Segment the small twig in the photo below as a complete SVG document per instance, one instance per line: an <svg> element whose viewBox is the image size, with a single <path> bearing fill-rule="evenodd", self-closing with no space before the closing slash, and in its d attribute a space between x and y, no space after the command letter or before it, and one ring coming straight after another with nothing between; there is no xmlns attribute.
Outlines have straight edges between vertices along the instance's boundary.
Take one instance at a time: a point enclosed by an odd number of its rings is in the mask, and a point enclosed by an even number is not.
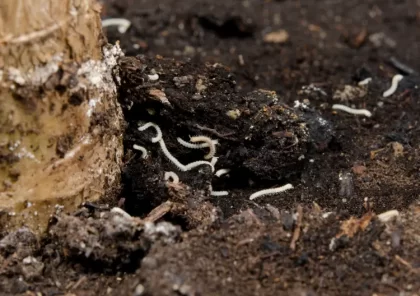
<svg viewBox="0 0 420 296"><path fill-rule="evenodd" d="M256 224L259 226L263 225L262 224L261 220L259 219L252 209L247 209L246 211L255 223Z"/></svg>
<svg viewBox="0 0 420 296"><path fill-rule="evenodd" d="M290 145L283 148L283 150L285 150L291 148L295 146L299 143L299 139L295 136L295 140L293 144Z"/></svg>
<svg viewBox="0 0 420 296"><path fill-rule="evenodd" d="M76 283L69 288L69 290L73 290L78 288L85 280L86 282L87 277L86 276L82 276Z"/></svg>
<svg viewBox="0 0 420 296"><path fill-rule="evenodd" d="M200 124L195 124L195 127L201 130L209 132L215 135L220 138L228 140L232 140L233 139L228 137L235 134L235 132L231 132L226 134L221 134L214 129L209 128L204 126L198 125Z"/></svg>
<svg viewBox="0 0 420 296"><path fill-rule="evenodd" d="M395 255L395 259L399 262L407 267L411 271L409 272L417 273L415 274L419 273L419 270L412 267L412 265L408 262L402 258L398 255Z"/></svg>
<svg viewBox="0 0 420 296"><path fill-rule="evenodd" d="M265 259L271 258L272 257L281 255L282 254L278 251L273 251L273 252L260 256L260 259L264 260Z"/></svg>
<svg viewBox="0 0 420 296"><path fill-rule="evenodd" d="M301 205L298 205L297 208L297 214L298 214L296 223L294 231L290 245L291 250L295 250L296 246L296 242L297 242L300 236L301 230L302 221L303 217L303 209Z"/></svg>
<svg viewBox="0 0 420 296"><path fill-rule="evenodd" d="M135 89L136 90L144 88L153 87L157 86L161 83L158 82L156 83L148 83L136 86Z"/></svg>
<svg viewBox="0 0 420 296"><path fill-rule="evenodd" d="M146 222L154 222L160 219L161 218L171 210L173 203L169 201L166 201L152 210L143 221Z"/></svg>
<svg viewBox="0 0 420 296"><path fill-rule="evenodd" d="M398 292L401 292L402 290L402 289L395 285L391 283L387 282L383 282L383 284L392 288Z"/></svg>
<svg viewBox="0 0 420 296"><path fill-rule="evenodd" d="M105 205L98 205L94 203L87 201L82 204L83 206L84 207L90 210L94 209L101 210L108 210L109 208L109 206ZM103 193L102 191L101 193Z"/></svg>

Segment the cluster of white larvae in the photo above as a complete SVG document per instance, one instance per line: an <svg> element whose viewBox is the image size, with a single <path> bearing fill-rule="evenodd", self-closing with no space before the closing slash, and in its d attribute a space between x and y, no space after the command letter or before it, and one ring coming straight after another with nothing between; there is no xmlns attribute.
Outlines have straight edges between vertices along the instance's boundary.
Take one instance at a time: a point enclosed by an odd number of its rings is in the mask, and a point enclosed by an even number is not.
<svg viewBox="0 0 420 296"><path fill-rule="evenodd" d="M363 115L367 117L371 117L372 113L368 110L364 109L356 109L340 104L334 104L331 108L335 110L339 110L355 115ZM402 75L398 74L392 77L391 87L383 93L383 97L388 97L392 95L397 90L399 82L404 78ZM372 78L369 77L359 82L358 85L361 86L366 85L372 81Z"/></svg>
<svg viewBox="0 0 420 296"><path fill-rule="evenodd" d="M181 138L177 138L178 143L188 148L193 149L209 148L209 153L203 157L211 161L197 161L184 165L169 152L163 139L162 132L159 126L154 123L150 122L139 127L138 130L143 131L151 127L155 128L157 135L151 139L152 143L159 143L161 149L165 156L181 171L188 171L201 165L209 165L216 176L220 177L225 174L229 173L230 169L221 169L215 172L215 168L214 167L218 159L215 155L216 151L216 145L218 144L218 140L212 140L211 138L204 136L195 136L190 138L190 142L185 141ZM294 188L290 183L281 187L263 190L253 193L250 197L250 201L261 196L276 194ZM179 183L179 178L175 172L165 172L164 177L164 181L170 181L174 183ZM142 152L142 158L147 159L148 155L147 151L144 147L134 144L133 148ZM210 186L211 196L225 196L230 193L227 191L213 191Z"/></svg>

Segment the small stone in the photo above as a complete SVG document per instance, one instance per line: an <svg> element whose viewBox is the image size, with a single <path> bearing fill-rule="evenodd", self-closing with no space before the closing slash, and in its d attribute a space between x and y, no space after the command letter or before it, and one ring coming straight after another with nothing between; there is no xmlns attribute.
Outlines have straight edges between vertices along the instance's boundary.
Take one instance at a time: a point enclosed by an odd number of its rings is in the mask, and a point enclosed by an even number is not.
<svg viewBox="0 0 420 296"><path fill-rule="evenodd" d="M7 256L14 253L18 258L24 258L29 256L34 253L38 246L38 242L35 234L25 227L23 227L14 232L11 233L4 237L0 242L0 254Z"/></svg>
<svg viewBox="0 0 420 296"><path fill-rule="evenodd" d="M230 110L226 112L226 115L231 118L233 119L237 119L241 114L241 112L237 109L233 109L235 110Z"/></svg>
<svg viewBox="0 0 420 296"><path fill-rule="evenodd" d="M139 296L143 295L143 294L145 290L144 286L142 284L138 284L135 289L134 295L137 296Z"/></svg>
<svg viewBox="0 0 420 296"><path fill-rule="evenodd" d="M206 89L208 87L204 85L203 79L199 78L197 81L195 86L198 93L200 93Z"/></svg>
<svg viewBox="0 0 420 296"><path fill-rule="evenodd" d="M351 197L352 196L354 192L354 188L352 174L347 172L348 173L340 173L339 176L340 187L339 194L342 197ZM348 201L344 198L343 198L343 202L344 202Z"/></svg>
<svg viewBox="0 0 420 296"><path fill-rule="evenodd" d="M391 144L393 149L394 155L396 157L400 157L404 155L403 150L404 152L404 148L403 145L398 142L394 142Z"/></svg>
<svg viewBox="0 0 420 296"><path fill-rule="evenodd" d="M44 268L44 264L41 262L32 257L28 257L26 258L25 258L23 263L25 263L21 265L21 272L25 280L33 280L41 278Z"/></svg>
<svg viewBox="0 0 420 296"><path fill-rule="evenodd" d="M357 175L363 175L366 170L366 167L362 165L354 165L352 168L353 173Z"/></svg>
<svg viewBox="0 0 420 296"><path fill-rule="evenodd" d="M173 80L176 86L179 88L185 85L186 84L190 83L192 81L193 77L192 75L185 75L187 76L175 77L174 76Z"/></svg>

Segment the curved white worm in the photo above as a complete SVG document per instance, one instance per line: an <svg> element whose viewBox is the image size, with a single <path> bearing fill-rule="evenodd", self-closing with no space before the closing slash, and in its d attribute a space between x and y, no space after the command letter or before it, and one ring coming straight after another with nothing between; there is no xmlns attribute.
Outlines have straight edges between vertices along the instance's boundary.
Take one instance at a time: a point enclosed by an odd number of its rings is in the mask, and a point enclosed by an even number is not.
<svg viewBox="0 0 420 296"><path fill-rule="evenodd" d="M387 97L392 95L397 89L398 87L398 83L405 77L403 76L399 74L393 76L391 84L391 87L383 93L383 97Z"/></svg>
<svg viewBox="0 0 420 296"><path fill-rule="evenodd" d="M192 169L198 166L205 164L205 165L209 165L211 168L212 172L214 172L214 167L210 162L206 161L197 161L190 163L184 166L184 171L187 171Z"/></svg>
<svg viewBox="0 0 420 296"><path fill-rule="evenodd" d="M345 111L345 112L356 115L363 115L371 118L372 114L369 110L363 109L354 109L350 107L344 105L338 104L334 104L332 107L332 109L337 110Z"/></svg>
<svg viewBox="0 0 420 296"><path fill-rule="evenodd" d="M186 141L181 138L178 137L177 139L178 143L187 148L194 149L198 149L210 147L208 143L203 143L199 144L191 143ZM212 140L213 144L216 145L218 144L218 140Z"/></svg>
<svg viewBox="0 0 420 296"><path fill-rule="evenodd" d="M179 183L179 178L177 174L171 171L167 172L165 172L164 175L164 180L167 181L170 179L172 179L172 183L177 184Z"/></svg>
<svg viewBox="0 0 420 296"><path fill-rule="evenodd" d="M215 175L218 177L222 177L221 176L230 172L230 169L221 169L217 171L216 171Z"/></svg>
<svg viewBox="0 0 420 296"><path fill-rule="evenodd" d="M377 216L378 220L384 223L389 221L393 219L394 218L399 216L399 214L398 210L389 210L391 211L384 212L378 215Z"/></svg>
<svg viewBox="0 0 420 296"><path fill-rule="evenodd" d="M267 189L256 192L251 195L249 199L252 200L253 200L258 197L269 195L271 195L283 192L287 190L292 189L294 188L292 184L287 184L285 185L277 188Z"/></svg>
<svg viewBox="0 0 420 296"><path fill-rule="evenodd" d="M367 78L363 80L358 82L358 85L361 86L369 84L372 80L372 78L370 77Z"/></svg>
<svg viewBox="0 0 420 296"><path fill-rule="evenodd" d="M133 145L133 149L138 150L142 152L142 158L145 159L148 157L148 153L146 149L142 146L135 144Z"/></svg>
<svg viewBox="0 0 420 296"><path fill-rule="evenodd" d="M171 162L177 166L179 170L183 171L187 171L186 170L185 166L176 159L168 150L165 143L164 143L163 139L160 139L159 142L161 148L164 154Z"/></svg>
<svg viewBox="0 0 420 296"><path fill-rule="evenodd" d="M205 164L210 166L212 170L213 173L214 171L214 167L210 162L206 161L197 161L184 165L181 163L169 152L163 139L160 139L159 142L161 148L164 154L172 163L176 165L179 170L183 171L187 171L192 169L200 165L201 165Z"/></svg>
<svg viewBox="0 0 420 296"><path fill-rule="evenodd" d="M121 18L110 18L108 19L102 20L102 27L114 26L118 26L118 29L119 33L123 34L127 31L131 24L131 23L129 20Z"/></svg>
<svg viewBox="0 0 420 296"><path fill-rule="evenodd" d="M209 153L204 156L204 159L210 159L215 155L216 151L216 147L211 138L204 136L195 136L190 138L190 142L196 143L197 142L204 142L208 144L209 146Z"/></svg>
<svg viewBox="0 0 420 296"><path fill-rule="evenodd" d="M162 132L160 128L157 124L150 122L149 122L138 128L139 131L144 131L149 128L152 127L154 127L155 128L157 133L156 137L154 137L150 140L154 143L159 142L162 138Z"/></svg>
<svg viewBox="0 0 420 296"><path fill-rule="evenodd" d="M220 157L213 157L210 162L213 166L215 166L219 158Z"/></svg>

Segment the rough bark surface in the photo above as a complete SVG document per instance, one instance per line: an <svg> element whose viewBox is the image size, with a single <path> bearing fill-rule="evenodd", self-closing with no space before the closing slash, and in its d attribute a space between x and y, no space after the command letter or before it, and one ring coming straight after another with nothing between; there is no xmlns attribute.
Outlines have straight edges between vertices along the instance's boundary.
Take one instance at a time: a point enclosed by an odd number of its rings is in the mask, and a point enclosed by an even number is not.
<svg viewBox="0 0 420 296"><path fill-rule="evenodd" d="M116 87L114 82L117 60L122 54L119 46L107 46L102 34L100 16L100 5L94 0L72 0L62 1L26 0L10 1L0 2L0 217L0 229L8 231L20 225L26 225L38 232L44 231L51 214L58 210L71 210L86 200L95 200L102 196L118 182L122 151L121 132L122 118L121 111L116 99Z"/></svg>

